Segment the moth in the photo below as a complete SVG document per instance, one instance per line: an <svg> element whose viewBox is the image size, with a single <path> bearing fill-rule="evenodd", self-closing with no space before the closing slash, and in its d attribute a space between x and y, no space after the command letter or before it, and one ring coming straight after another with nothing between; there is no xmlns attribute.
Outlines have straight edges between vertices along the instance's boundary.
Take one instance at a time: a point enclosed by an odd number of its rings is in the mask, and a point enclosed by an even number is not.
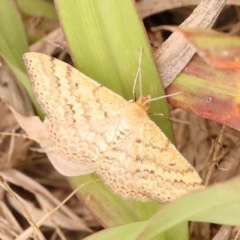
<svg viewBox="0 0 240 240"><path fill-rule="evenodd" d="M24 61L30 78L33 91L46 116L43 124L36 116L26 121L22 119L19 123L29 135L34 134L41 147L46 153L53 166L63 175L70 176L89 174L94 172L111 188L113 192L125 198L131 198L143 201L150 200L156 200L160 202L169 202L187 193L204 187L202 180L194 169L150 118L146 112L149 107L149 97L142 97L136 101L130 102L83 74L71 66L63 62L46 55L32 52L24 54ZM28 130L30 120L38 122L39 126L38 133Z"/></svg>

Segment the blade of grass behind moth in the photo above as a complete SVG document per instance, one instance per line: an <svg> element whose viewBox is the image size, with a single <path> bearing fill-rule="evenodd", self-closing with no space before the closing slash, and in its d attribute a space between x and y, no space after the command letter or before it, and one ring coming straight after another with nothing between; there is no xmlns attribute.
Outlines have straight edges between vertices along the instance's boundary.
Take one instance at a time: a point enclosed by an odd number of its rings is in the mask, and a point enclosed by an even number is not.
<svg viewBox="0 0 240 240"><path fill-rule="evenodd" d="M28 51L27 39L25 35L24 29L21 18L12 0L4 0L1 2L0 13L0 53L14 74L26 89L30 97L36 108L37 113L41 116L42 115L41 111L36 102L31 90L30 83L27 77L23 72L25 68L22 58L23 54ZM20 93L25 104L27 109L31 108L31 104L26 93L24 89L19 86L19 95Z"/></svg>
<svg viewBox="0 0 240 240"><path fill-rule="evenodd" d="M57 8L60 21L66 36L70 51L76 67L83 73L123 96L128 100L132 98L133 83L137 69L140 49L143 48L142 69L143 95L152 94L153 98L164 94L157 71L153 62L142 24L140 22L137 15L132 1L127 0L119 1L105 0L103 5L102 0L88 0L74 1L55 0L55 4ZM92 184L85 189L80 191L78 196L97 217L104 226L108 227L138 220L147 219L159 209L159 204L154 202L142 203L124 200L120 197L114 195L102 182ZM168 119L157 117L153 117L155 121L162 129L168 137L173 140L173 136L171 124ZM151 112L161 112L168 117L168 111L165 99L152 103ZM74 186L97 178L94 174L71 179Z"/></svg>
<svg viewBox="0 0 240 240"><path fill-rule="evenodd" d="M12 63L16 66L18 66L21 70L25 70L24 64L22 58L23 54L28 51L27 39L25 35L24 29L21 18L12 0L1 0L0 17L0 26L1 24L0 33L0 53Z"/></svg>
<svg viewBox="0 0 240 240"><path fill-rule="evenodd" d="M33 0L35 1L29 0L18 0L18 3L19 7L21 10L22 11L28 15L38 15L43 16L49 19L57 19L57 16L53 3L49 1L43 0Z"/></svg>

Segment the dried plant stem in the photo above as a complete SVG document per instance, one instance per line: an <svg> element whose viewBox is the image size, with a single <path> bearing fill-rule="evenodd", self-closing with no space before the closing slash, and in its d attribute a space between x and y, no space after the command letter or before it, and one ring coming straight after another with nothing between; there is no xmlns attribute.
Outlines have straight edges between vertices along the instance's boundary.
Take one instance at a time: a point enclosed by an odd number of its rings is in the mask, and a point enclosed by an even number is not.
<svg viewBox="0 0 240 240"><path fill-rule="evenodd" d="M39 227L49 218L63 205L80 189L86 186L87 185L97 181L100 181L100 179L92 181L91 181L85 184L80 185L80 186L73 191L70 195L55 208L49 212L42 218L37 222L37 226ZM29 237L32 233L33 229L32 228L28 228L20 235L14 240L18 240Z"/></svg>
<svg viewBox="0 0 240 240"><path fill-rule="evenodd" d="M223 126L219 135L216 141L217 146L216 144L214 148L213 155L212 159L214 160L209 164L209 166L206 171L207 171L205 177L205 182L204 180L206 187L209 183L209 181L213 170L216 164L218 164L218 161L221 159L222 155L218 153L222 150L222 145L224 133L226 126Z"/></svg>
<svg viewBox="0 0 240 240"><path fill-rule="evenodd" d="M2 186L16 202L17 204L21 210L26 219L29 223L36 234L40 240L46 240L46 239L43 235L39 228L34 221L31 216L28 212L24 206L18 198L16 194L14 192L1 176L0 177L0 183Z"/></svg>

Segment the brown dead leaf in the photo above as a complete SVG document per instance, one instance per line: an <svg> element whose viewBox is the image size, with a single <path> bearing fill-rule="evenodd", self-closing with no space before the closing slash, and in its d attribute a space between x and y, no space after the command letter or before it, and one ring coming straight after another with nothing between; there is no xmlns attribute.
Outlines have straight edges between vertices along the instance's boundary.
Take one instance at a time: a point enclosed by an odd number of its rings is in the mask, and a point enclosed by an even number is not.
<svg viewBox="0 0 240 240"><path fill-rule="evenodd" d="M137 2L137 8L138 12L141 17L141 18L145 18L163 11L169 10L182 7L198 5L201 1L202 0L180 0L182 1L176 0L167 0L169 1L163 0L139 0L141 1ZM240 5L240 1L238 0L226 0L226 4L231 5Z"/></svg>
<svg viewBox="0 0 240 240"><path fill-rule="evenodd" d="M216 68L224 70L240 70L240 60L239 55L240 39L238 36L219 32L213 30L207 29L180 28L171 26L167 27L163 26L163 29L167 29L172 31L176 31L182 34L191 44L195 49L200 57L204 60L210 65Z"/></svg>
<svg viewBox="0 0 240 240"><path fill-rule="evenodd" d="M240 115L239 109L240 103L239 95L240 91L239 84L239 76L240 72L237 70L227 70L227 71L215 69L205 63L202 59L194 55L194 59L187 65L182 74L177 77L173 84L166 89L166 93L169 94L176 92L183 92L183 94L172 97L168 99L169 103L174 106L190 112L204 118L210 119L231 127L240 130L240 123L239 119Z"/></svg>
<svg viewBox="0 0 240 240"><path fill-rule="evenodd" d="M176 77L183 69L188 63L195 53L195 49L191 46L181 34L174 32L162 45L155 53L155 62L160 74L163 84L165 88L169 86ZM202 0L201 2L193 12L180 26L192 27L201 28L208 28L212 27L216 19L225 5L225 0Z"/></svg>

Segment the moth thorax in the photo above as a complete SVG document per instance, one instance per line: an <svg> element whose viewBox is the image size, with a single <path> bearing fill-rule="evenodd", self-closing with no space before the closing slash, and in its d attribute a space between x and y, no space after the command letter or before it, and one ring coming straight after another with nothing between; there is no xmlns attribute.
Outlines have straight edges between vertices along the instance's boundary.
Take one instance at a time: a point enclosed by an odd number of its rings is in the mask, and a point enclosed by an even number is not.
<svg viewBox="0 0 240 240"><path fill-rule="evenodd" d="M151 95L148 95L144 97L141 97L138 99L136 103L142 108L146 111L150 108L150 102L149 100L151 99Z"/></svg>

